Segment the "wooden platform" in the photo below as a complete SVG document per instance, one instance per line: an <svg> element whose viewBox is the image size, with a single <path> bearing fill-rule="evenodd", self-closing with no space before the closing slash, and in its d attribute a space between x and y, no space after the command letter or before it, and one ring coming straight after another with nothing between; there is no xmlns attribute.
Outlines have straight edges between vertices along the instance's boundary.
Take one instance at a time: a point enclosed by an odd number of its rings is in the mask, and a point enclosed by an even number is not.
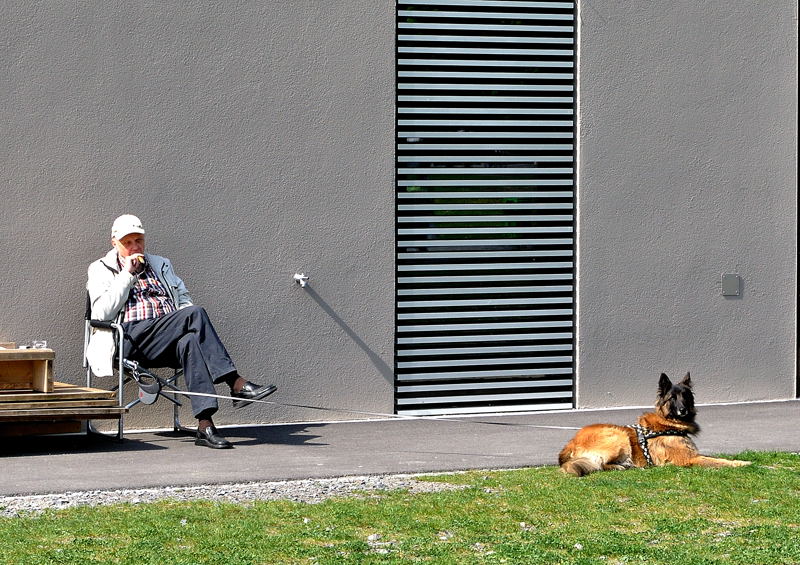
<svg viewBox="0 0 800 565"><path fill-rule="evenodd" d="M0 393L0 436L63 433L80 431L82 421L93 419L118 419L128 410L118 406L116 396L113 391L78 386L55 381L50 392L35 391L28 389L13 390L3 389Z"/></svg>

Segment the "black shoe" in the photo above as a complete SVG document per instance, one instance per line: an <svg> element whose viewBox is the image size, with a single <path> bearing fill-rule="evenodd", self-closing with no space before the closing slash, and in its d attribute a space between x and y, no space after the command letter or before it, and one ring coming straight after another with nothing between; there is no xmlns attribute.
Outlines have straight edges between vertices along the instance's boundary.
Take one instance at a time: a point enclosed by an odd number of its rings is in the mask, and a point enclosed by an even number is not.
<svg viewBox="0 0 800 565"><path fill-rule="evenodd" d="M233 401L233 407L238 409L250 404L255 400L259 400L275 392L278 388L274 385L260 385L247 381L242 387L240 391L235 393L233 391L230 395L237 399Z"/></svg>
<svg viewBox="0 0 800 565"><path fill-rule="evenodd" d="M202 431L198 429L195 442L195 445L204 446L216 449L223 449L232 448L234 444L232 444L219 434L218 430L213 425L208 427Z"/></svg>

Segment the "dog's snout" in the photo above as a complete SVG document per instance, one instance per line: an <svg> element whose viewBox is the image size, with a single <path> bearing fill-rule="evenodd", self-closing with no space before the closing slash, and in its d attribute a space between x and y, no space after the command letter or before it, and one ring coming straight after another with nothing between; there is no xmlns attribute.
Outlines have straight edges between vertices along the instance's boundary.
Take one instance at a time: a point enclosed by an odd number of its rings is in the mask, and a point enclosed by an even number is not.
<svg viewBox="0 0 800 565"><path fill-rule="evenodd" d="M674 411L677 416L681 418L688 416L690 411L687 405L683 402L677 402L674 406Z"/></svg>

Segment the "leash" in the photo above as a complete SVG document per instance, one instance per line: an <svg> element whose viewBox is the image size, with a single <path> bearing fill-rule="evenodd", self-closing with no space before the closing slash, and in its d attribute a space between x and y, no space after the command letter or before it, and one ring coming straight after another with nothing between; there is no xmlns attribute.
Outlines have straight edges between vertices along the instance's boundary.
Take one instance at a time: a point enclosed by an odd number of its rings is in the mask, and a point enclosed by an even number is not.
<svg viewBox="0 0 800 565"><path fill-rule="evenodd" d="M390 419L413 420L428 420L446 422L469 423L483 425L488 425L565 430L577 430L581 428L575 427L540 425L499 422L480 421L465 419L459 419L431 416L416 416L364 411L346 408L326 407L300 404L286 403L264 400L250 400L247 402L266 404L277 406L310 409L327 412L344 413L349 413ZM244 400L230 396L215 394L163 389L159 392L176 395L206 397L227 400Z"/></svg>

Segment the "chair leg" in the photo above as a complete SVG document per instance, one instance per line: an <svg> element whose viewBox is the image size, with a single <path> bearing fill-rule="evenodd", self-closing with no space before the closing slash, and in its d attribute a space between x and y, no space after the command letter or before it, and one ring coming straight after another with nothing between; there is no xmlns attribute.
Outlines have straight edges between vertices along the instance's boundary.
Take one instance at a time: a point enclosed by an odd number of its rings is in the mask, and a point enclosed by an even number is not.
<svg viewBox="0 0 800 565"><path fill-rule="evenodd" d="M181 422L179 408L183 404L174 399L170 398L174 403L173 408L173 432L178 433L182 433L192 435L196 435L196 429L191 428L184 426ZM165 380L165 385L171 389L180 392L180 388L176 384L178 380L183 374L182 369L177 369L173 375ZM169 398L167 395L165 398Z"/></svg>
<svg viewBox="0 0 800 565"><path fill-rule="evenodd" d="M93 420L86 420L86 435L89 436L98 437L115 440L120 443L124 441L124 427L121 415L118 424L118 428L116 433L108 433L98 430L94 425Z"/></svg>
<svg viewBox="0 0 800 565"><path fill-rule="evenodd" d="M176 404L173 408L173 431L176 433L182 433L192 435L196 435L196 429L190 428L185 426L181 424L179 410Z"/></svg>
<svg viewBox="0 0 800 565"><path fill-rule="evenodd" d="M173 432L194 435L196 434L196 429L185 426L181 423L179 408L183 405L180 401L170 395L164 394L161 390L157 394L173 403ZM125 384L135 380L125 372L122 361L118 363L122 369L118 385L111 389L116 392L119 404L127 409L131 408L143 402L139 398L135 398L123 406L123 395L122 390ZM87 434L92 434L104 437L115 437L120 441L124 441L124 423L123 416L120 415L117 431L115 435L100 431L95 427L91 421L87 421L87 426L86 430ZM182 374L182 370L179 369L170 377L166 379L161 379L163 386L180 393L181 389L175 384ZM91 386L91 373L87 370L87 386Z"/></svg>
<svg viewBox="0 0 800 565"><path fill-rule="evenodd" d="M172 402L175 408L182 406L181 402L171 396L166 394L162 391L158 391L158 395L170 402ZM167 387L173 390L180 390L175 387L169 384L170 383L165 383Z"/></svg>
<svg viewBox="0 0 800 565"><path fill-rule="evenodd" d="M94 436L111 439L115 439L119 442L124 441L124 426L123 415L120 414L118 421L116 434L114 434L103 432L96 428L92 420L85 420L86 427L85 430L87 436ZM86 384L87 388L93 388L93 383L91 369L87 367ZM113 391L117 391L120 385L118 385L111 389ZM121 403L121 397L118 393L117 397L119 402Z"/></svg>

